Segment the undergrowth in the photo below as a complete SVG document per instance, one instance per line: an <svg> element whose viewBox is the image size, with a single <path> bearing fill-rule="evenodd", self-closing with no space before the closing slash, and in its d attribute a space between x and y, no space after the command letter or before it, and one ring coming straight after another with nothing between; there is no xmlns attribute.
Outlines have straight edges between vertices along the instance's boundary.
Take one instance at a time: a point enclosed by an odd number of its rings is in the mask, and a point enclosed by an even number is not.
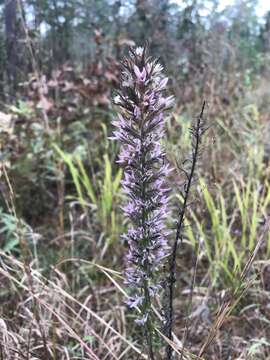
<svg viewBox="0 0 270 360"><path fill-rule="evenodd" d="M1 132L4 147L1 166L1 208L0 231L1 250L0 257L1 302L0 321L0 359L136 359L146 358L146 350L142 345L143 334L134 323L135 314L130 314L123 302L127 294L121 273L124 267L123 254L126 246L119 236L126 228L121 209L123 198L120 188L122 173L115 163L117 147L108 144L107 135L111 131L109 121L113 114L112 110L94 114L76 114L70 124L63 124L56 116L50 134L45 133L38 119L39 114L30 106L23 102L18 102L17 106L5 108L17 122ZM186 214L183 241L176 263L178 284L175 301L175 330L172 343L155 330L164 341L171 344L179 359L199 359L198 354L205 359L267 359L270 353L269 328L270 235L265 229L268 219L270 196L269 171L268 107L255 103L250 90L242 100L232 101L229 108L225 104L221 111L214 111L212 103L206 109L209 128L205 141L197 177L194 182L190 202ZM199 104L194 103L175 109L172 117L167 123L167 134L164 144L170 163L175 166L183 163L191 149L189 130ZM180 173L168 179L175 190L184 183L184 176ZM174 192L169 196L179 205L183 203L183 197ZM162 313L162 307L157 300L154 308L158 318ZM247 270L247 275L242 280L241 275ZM247 269L250 259L254 265Z"/></svg>

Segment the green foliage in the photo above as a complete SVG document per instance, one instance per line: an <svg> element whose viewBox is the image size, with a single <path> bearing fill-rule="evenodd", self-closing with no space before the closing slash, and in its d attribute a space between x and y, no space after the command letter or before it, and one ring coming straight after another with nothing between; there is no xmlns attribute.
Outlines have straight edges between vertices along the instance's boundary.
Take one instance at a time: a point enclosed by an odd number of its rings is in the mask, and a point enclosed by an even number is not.
<svg viewBox="0 0 270 360"><path fill-rule="evenodd" d="M18 100L18 102L16 106L15 105L11 105L10 107L10 111L14 114L21 116L29 120L34 114L34 112L32 108L27 104L27 102L20 100Z"/></svg>
<svg viewBox="0 0 270 360"><path fill-rule="evenodd" d="M77 195L75 199L78 200L84 210L90 208L95 211L98 223L100 224L101 230L105 235L108 245L119 239L119 235L121 231L121 219L119 214L118 203L120 196L120 183L122 176L122 171L120 168L113 177L111 162L107 153L103 155L103 167L99 178L95 173L91 179L87 170L80 156L78 155L73 156L70 154L63 152L55 143L54 147L66 165L72 177L72 180L76 190ZM74 197L68 197L72 199Z"/></svg>
<svg viewBox="0 0 270 360"><path fill-rule="evenodd" d="M29 234L31 234L31 228L23 221L18 219L13 215L9 213L4 212L4 210L0 208L0 239L4 239L1 245L1 249L5 252L9 253L11 252L15 254L20 254L21 251L20 246L20 240L26 240L29 238Z"/></svg>
<svg viewBox="0 0 270 360"><path fill-rule="evenodd" d="M269 183L265 181L265 191L262 195L260 184L249 179L247 183L239 183L233 179L232 182L234 192L232 193L233 203L229 207L228 201L224 196L222 189L218 188L214 198L211 194L204 180L200 178L200 188L202 192L202 198L203 202L202 206L206 208L209 218L202 219L197 215L195 210L190 209L190 216L186 230L186 235L194 247L198 246L198 241L201 245L202 249L208 259L213 286L237 286L239 274L246 264L247 257L255 248L258 237L258 226L262 220L262 216L270 204L270 194ZM269 236L267 247L269 254L270 240Z"/></svg>

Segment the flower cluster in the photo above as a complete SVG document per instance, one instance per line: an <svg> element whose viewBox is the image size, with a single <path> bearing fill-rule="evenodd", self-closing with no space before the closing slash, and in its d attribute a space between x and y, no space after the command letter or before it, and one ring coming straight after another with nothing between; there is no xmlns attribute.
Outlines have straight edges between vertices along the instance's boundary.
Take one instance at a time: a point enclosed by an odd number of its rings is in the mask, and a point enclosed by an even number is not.
<svg viewBox="0 0 270 360"><path fill-rule="evenodd" d="M126 272L126 282L133 290L134 295L128 302L130 307L138 307L141 311L142 316L137 322L144 325L148 320L151 312L151 299L158 291L160 287L158 276L158 271L166 254L167 244L166 240L167 234L164 223L167 212L168 190L165 185L165 178L170 170L165 160L165 154L161 144L161 140L164 134L164 111L172 106L173 97L164 97L164 91L169 79L162 76L162 67L158 62L146 56L146 48L130 49L129 57L123 61L123 69L121 83L121 89L116 97L115 102L120 108L118 118L113 124L116 128L112 138L121 142L121 149L118 161L124 168L124 178L122 182L123 189L128 198L128 202L124 208L124 213L131 220L131 225L128 231L124 236L129 245L129 252L127 256L128 266Z"/></svg>

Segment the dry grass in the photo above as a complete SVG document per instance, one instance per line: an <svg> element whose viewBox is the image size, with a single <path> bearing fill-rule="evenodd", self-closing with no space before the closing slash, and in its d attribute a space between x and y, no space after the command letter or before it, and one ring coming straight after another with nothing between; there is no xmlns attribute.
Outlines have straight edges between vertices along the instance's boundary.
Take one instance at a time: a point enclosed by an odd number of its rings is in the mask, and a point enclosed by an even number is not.
<svg viewBox="0 0 270 360"><path fill-rule="evenodd" d="M5 285L7 296L6 303L3 307L4 312L1 316L2 354L2 359L73 359L77 358L84 359L125 359L126 353L131 358L138 356L145 358L138 345L129 340L127 334L127 324L125 318L125 309L115 293L119 291L116 286L96 289L83 288L76 296L71 293L70 285L64 273L56 268L51 268L50 277L44 277L40 271L35 269L35 262L26 265L13 257L1 252L1 283ZM90 309L94 302L94 297L103 299L100 311ZM110 277L117 273L96 265L97 269ZM6 317L8 313L12 314L10 318Z"/></svg>

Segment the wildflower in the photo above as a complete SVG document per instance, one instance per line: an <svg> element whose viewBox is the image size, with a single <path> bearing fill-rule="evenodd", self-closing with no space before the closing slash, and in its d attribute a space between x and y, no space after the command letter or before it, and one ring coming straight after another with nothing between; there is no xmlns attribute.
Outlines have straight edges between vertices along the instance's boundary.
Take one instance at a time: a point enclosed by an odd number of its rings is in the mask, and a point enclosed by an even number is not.
<svg viewBox="0 0 270 360"><path fill-rule="evenodd" d="M139 307L142 316L136 322L144 326L150 331L152 320L151 302L153 297L160 291L158 272L167 253L166 233L164 222L167 214L168 196L168 190L165 185L165 178L170 170L165 160L165 153L161 145L161 140L164 134L164 117L163 112L172 105L172 97L164 98L163 93L169 79L162 77L162 67L158 62L146 57L146 48L138 48L130 51L130 57L123 62L122 86L117 98L117 104L120 108L118 118L114 124L116 128L112 138L121 142L121 149L118 161L124 168L124 177L122 181L123 190L129 201L123 209L125 214L130 220L131 224L127 234L123 235L129 246L129 251L127 257L128 267L126 271L126 282L131 288L133 292L133 298L129 299L128 304L132 307Z"/></svg>

